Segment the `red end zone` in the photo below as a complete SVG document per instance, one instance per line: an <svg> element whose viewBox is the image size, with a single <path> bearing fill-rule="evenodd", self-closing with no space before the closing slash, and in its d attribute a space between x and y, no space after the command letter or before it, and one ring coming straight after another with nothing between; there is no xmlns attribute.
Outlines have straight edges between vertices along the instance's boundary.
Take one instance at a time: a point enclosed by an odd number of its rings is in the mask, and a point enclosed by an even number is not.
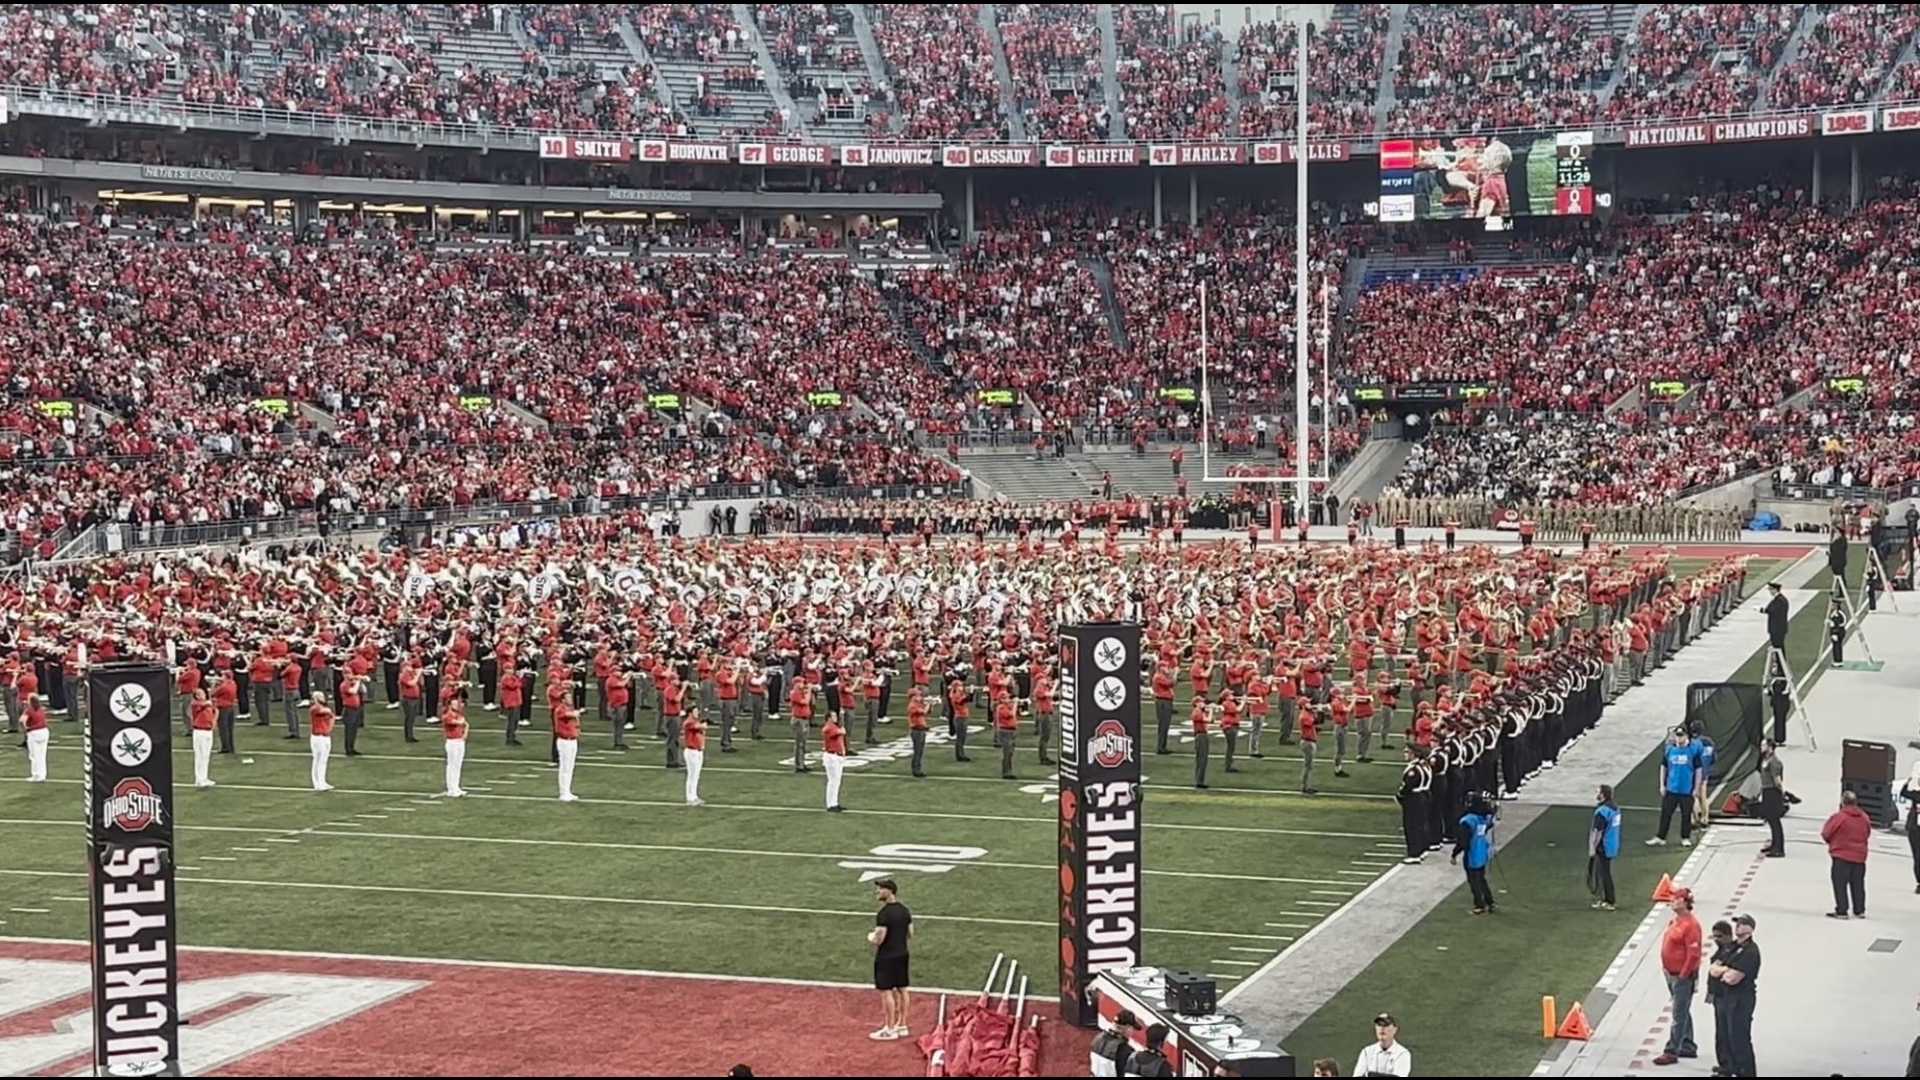
<svg viewBox="0 0 1920 1080"><path fill-rule="evenodd" d="M878 999L872 991L836 984L813 985L533 967L193 949L180 957L183 1067L187 1075L276 1076L722 1075L739 1062L766 1076L921 1076L926 1067L912 1040L873 1043L866 1034L878 1024ZM90 1053L88 949L83 945L0 939L0 1075L69 1075L87 1066ZM1085 1070L1089 1035L1058 1024L1053 1006L1044 1004L1040 1076L1077 1075ZM932 1029L938 996L923 994L914 1003L914 1034Z"/></svg>

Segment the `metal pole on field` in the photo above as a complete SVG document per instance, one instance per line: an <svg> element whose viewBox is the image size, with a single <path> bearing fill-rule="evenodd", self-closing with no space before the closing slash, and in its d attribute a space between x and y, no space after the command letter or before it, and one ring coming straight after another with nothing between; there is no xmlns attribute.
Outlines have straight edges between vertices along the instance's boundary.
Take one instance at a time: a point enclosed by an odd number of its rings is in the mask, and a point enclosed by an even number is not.
<svg viewBox="0 0 1920 1080"><path fill-rule="evenodd" d="M1308 270L1308 167L1309 145L1307 96L1309 51L1308 38L1312 28L1309 8L1297 7L1296 102L1296 159L1295 360L1296 425L1294 435L1296 463L1296 514L1307 514L1311 492L1309 460L1308 403L1309 386L1307 329L1309 321Z"/></svg>

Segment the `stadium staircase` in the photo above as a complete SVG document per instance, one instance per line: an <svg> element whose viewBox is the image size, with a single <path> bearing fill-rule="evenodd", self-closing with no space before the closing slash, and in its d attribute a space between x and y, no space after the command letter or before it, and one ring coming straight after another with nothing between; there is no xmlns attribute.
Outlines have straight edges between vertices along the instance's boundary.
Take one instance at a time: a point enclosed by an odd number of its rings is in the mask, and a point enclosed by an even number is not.
<svg viewBox="0 0 1920 1080"><path fill-rule="evenodd" d="M1114 287L1111 266L1105 258L1100 256L1082 257L1080 262L1093 276L1100 290L1114 345L1123 353L1129 353L1131 349L1125 318Z"/></svg>
<svg viewBox="0 0 1920 1080"><path fill-rule="evenodd" d="M1110 141L1126 142L1124 110L1122 106L1117 70L1120 47L1113 4L1097 4L1095 8L1102 46L1102 86L1104 106L1109 118L1108 128Z"/></svg>
<svg viewBox="0 0 1920 1080"><path fill-rule="evenodd" d="M524 73L523 48L507 30L469 26L465 20L456 18L447 5L427 5L424 13L428 40L444 34L444 44L435 57L437 66L451 77L467 64L478 70L488 70L515 77ZM512 23L519 15L502 6L500 17Z"/></svg>
<svg viewBox="0 0 1920 1080"><path fill-rule="evenodd" d="M1624 75L1626 68L1626 60L1638 46L1641 26L1657 5L1651 4L1632 5L1588 5L1588 7L1603 7L1611 9L1609 20L1603 27L1622 38L1622 43L1614 67L1607 81L1597 93L1596 109L1603 114ZM1630 22L1622 29L1619 24L1619 9L1627 9Z"/></svg>
<svg viewBox="0 0 1920 1080"><path fill-rule="evenodd" d="M1137 454L1123 441L1109 447L1089 446L1070 450L1066 460L1087 490L1097 494L1101 488L1103 471L1111 474L1115 496L1120 497L1129 492L1143 496L1177 494L1177 487L1169 463L1170 444L1150 443L1145 455ZM1206 494L1230 495L1236 485L1231 481L1203 482L1202 456L1197 445L1187 442L1183 472L1188 481L1188 498L1197 499ZM1247 455L1226 456L1216 455L1212 464L1216 475L1223 475L1229 465L1252 463Z"/></svg>
<svg viewBox="0 0 1920 1080"><path fill-rule="evenodd" d="M900 110L891 106L894 99L893 89L864 5L845 5L853 36L858 44L869 75L875 86L884 89L890 106L887 110L887 118L890 132L897 135L903 126Z"/></svg>
<svg viewBox="0 0 1920 1080"><path fill-rule="evenodd" d="M1239 88L1238 51L1237 36L1222 35L1220 44L1221 54L1221 76L1227 108L1227 132L1238 132L1242 101Z"/></svg>
<svg viewBox="0 0 1920 1080"><path fill-rule="evenodd" d="M1013 141L1025 141L1027 137L1023 114L1016 99L1014 84L1003 38L999 31L997 5L984 4L979 7L979 20L987 35L992 50L994 67L1001 94L1001 103Z"/></svg>
<svg viewBox="0 0 1920 1080"><path fill-rule="evenodd" d="M1357 456L1336 473L1329 489L1345 505L1352 505L1355 501L1370 502L1376 500L1397 475L1410 457L1414 447L1412 442L1400 437L1374 437L1366 442Z"/></svg>
<svg viewBox="0 0 1920 1080"><path fill-rule="evenodd" d="M700 76L704 74L716 79L725 68L762 69L755 50L752 46L719 51L712 62L656 55L652 60L659 77L658 84L667 88L673 100L687 117L689 125L700 137L719 138L729 130L757 128L767 113L777 107L772 91L711 87L717 93L732 100L732 109L723 115L700 116L696 109ZM751 32L753 23L743 24L743 30Z"/></svg>
<svg viewBox="0 0 1920 1080"><path fill-rule="evenodd" d="M788 130L792 130L804 120L786 86L783 73L775 62L767 45L765 32L757 23L752 5L743 3L732 4L732 12L736 21L743 27L750 37L750 52L766 83L768 92L776 106L784 111L783 115L788 118Z"/></svg>
<svg viewBox="0 0 1920 1080"><path fill-rule="evenodd" d="M864 108L853 101L863 81L884 86L884 77L871 66L878 52L872 58L856 31L851 5L829 5L829 14L839 31L824 50L816 49L812 62L799 67L796 74L824 91L835 89L842 91L845 104L829 112L824 98L804 93L793 97L794 87L785 83L785 76L778 71L764 44L767 34L763 28L756 34L772 86L776 76L797 130L805 131L810 138L842 142L862 142L867 134ZM841 68L837 59L849 50L862 56L860 67L850 70ZM752 5L738 4L735 11L752 16Z"/></svg>
<svg viewBox="0 0 1920 1080"><path fill-rule="evenodd" d="M1763 108L1770 100L1772 87L1779 74L1788 68L1797 57L1811 31L1819 22L1823 5L1808 4L1803 6L1794 30L1773 67L1763 73L1756 98L1756 108ZM1754 63L1756 59L1749 54L1744 61L1749 64Z"/></svg>
<svg viewBox="0 0 1920 1080"><path fill-rule="evenodd" d="M1010 445L963 451L958 462L978 484L983 484L999 496L1013 501L1026 503L1059 500L1084 499L1098 490L1098 472L1093 473L1095 482L1091 490L1069 461L1048 456L1036 461L1030 449L1020 449L1017 435L1008 439Z"/></svg>
<svg viewBox="0 0 1920 1080"><path fill-rule="evenodd" d="M1395 75L1403 47L1409 4L1391 4L1389 24L1384 44L1375 115L1377 130L1386 131L1388 117L1397 101Z"/></svg>
<svg viewBox="0 0 1920 1080"><path fill-rule="evenodd" d="M582 36L569 41L569 50L566 54L542 53L549 64L557 68L585 61L593 63L601 80L606 81L624 82L622 71L626 68L645 64L646 60L631 51L624 43L611 45L601 39ZM537 47L522 25L516 22L513 35L532 50ZM624 35L615 35L623 39Z"/></svg>
<svg viewBox="0 0 1920 1080"><path fill-rule="evenodd" d="M1880 82L1874 90L1873 99L1879 100L1889 95L1895 86L1894 79L1895 74L1899 69L1915 60L1917 47L1920 47L1920 35L1909 36L1888 66Z"/></svg>

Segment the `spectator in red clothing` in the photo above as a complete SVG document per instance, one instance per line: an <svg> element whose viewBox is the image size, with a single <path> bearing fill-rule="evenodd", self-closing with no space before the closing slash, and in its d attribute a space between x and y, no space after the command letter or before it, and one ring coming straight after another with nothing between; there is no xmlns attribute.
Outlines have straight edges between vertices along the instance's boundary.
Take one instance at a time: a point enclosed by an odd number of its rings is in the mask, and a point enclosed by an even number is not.
<svg viewBox="0 0 1920 1080"><path fill-rule="evenodd" d="M1873 823L1859 806L1856 792L1844 790L1838 808L1823 825L1820 835L1828 847L1831 863L1830 872L1835 908L1827 914L1829 918L1844 919L1849 918L1849 901L1853 918L1863 918L1865 914L1865 874Z"/></svg>
<svg viewBox="0 0 1920 1080"><path fill-rule="evenodd" d="M1694 897L1690 888L1675 889L1670 905L1673 915L1663 935L1661 947L1661 963L1672 999L1672 1020L1664 1051L1654 1059L1654 1064L1662 1066L1671 1065L1683 1058L1690 1059L1697 1057L1691 1012L1703 953L1701 926L1693 913Z"/></svg>

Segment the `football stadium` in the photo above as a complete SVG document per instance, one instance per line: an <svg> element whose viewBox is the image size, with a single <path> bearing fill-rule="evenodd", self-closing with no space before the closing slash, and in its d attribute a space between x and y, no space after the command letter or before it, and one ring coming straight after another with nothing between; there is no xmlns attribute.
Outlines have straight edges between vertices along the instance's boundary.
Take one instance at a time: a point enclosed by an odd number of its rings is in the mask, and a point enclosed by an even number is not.
<svg viewBox="0 0 1920 1080"><path fill-rule="evenodd" d="M1920 366L1920 7L1901 5L22 4L0 15L0 1073L24 1076L1292 1076L1915 1075L1920 1024L1898 949L1920 922Z"/></svg>

